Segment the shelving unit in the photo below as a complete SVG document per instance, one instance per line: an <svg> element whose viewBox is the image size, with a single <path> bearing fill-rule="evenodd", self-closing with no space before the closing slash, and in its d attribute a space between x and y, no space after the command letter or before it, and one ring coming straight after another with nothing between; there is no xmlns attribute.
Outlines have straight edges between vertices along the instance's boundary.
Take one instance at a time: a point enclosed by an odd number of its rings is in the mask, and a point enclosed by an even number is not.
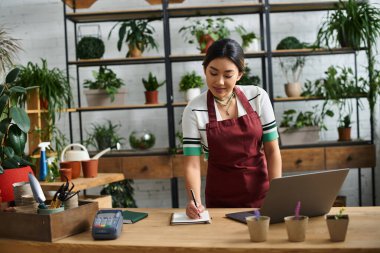
<svg viewBox="0 0 380 253"><path fill-rule="evenodd" d="M168 160L172 155L169 151L176 148L175 137L175 119L174 108L184 107L187 103L174 101L173 96L172 63L203 61L204 54L180 55L172 54L171 49L170 22L176 18L229 15L258 15L260 26L261 47L263 51L245 53L247 59L261 59L262 82L263 88L267 90L273 103L294 102L314 100L320 100L324 98L274 98L273 71L272 59L276 57L314 56L330 55L351 54L355 55L355 68L356 66L356 56L355 51L349 48L329 49L271 50L271 32L270 17L275 13L321 11L333 10L338 1L326 1L315 3L307 2L303 3L297 2L271 3L267 0L259 0L259 2L243 4L226 4L183 7L172 7L164 0L162 8L152 9L136 9L101 12L95 12L67 13L64 5L66 51L68 50L67 27L67 21L73 22L74 26L75 43L77 43L76 38L77 25L83 23L106 22L133 19L157 19L162 20L164 40L164 55L151 57L102 59L90 60L72 60L67 58L67 70L72 65L76 67L77 80L79 80L80 68L85 67L109 65L164 64L166 81L166 103L154 105L128 105L116 107L81 107L80 82L77 83L79 108L75 109L79 116L80 139L83 139L82 132L82 113L93 111L151 109L166 109L167 115L169 148L157 151L153 150L141 153L127 152L109 154L113 160L102 163L115 166L122 170L124 159L132 159L136 157L141 160L142 165L147 159L155 158L159 160L159 156L164 156L164 164L168 164ZM312 145L285 147L281 147L290 161L284 161L284 172L303 169L302 163L313 163L314 159L309 156L303 157L298 148L302 148L309 152L321 152L325 154L328 148L330 154L334 154L334 148L339 152L342 147L347 148L360 146L373 151L373 140L346 142L323 142ZM177 182L178 168L170 167L163 178L171 178L172 202L173 207L178 207ZM361 165L374 166L374 154L367 161L361 161ZM323 155L323 166L312 166L313 168L330 169L326 164L327 156ZM129 176L139 178L138 174L145 169L136 166L136 170L140 172ZM353 166L353 161L347 158L346 166ZM162 174L153 172L149 175L161 175L156 177L162 178ZM358 130L358 139L361 136ZM181 157L178 153L175 157ZM70 125L72 124L70 114Z"/></svg>

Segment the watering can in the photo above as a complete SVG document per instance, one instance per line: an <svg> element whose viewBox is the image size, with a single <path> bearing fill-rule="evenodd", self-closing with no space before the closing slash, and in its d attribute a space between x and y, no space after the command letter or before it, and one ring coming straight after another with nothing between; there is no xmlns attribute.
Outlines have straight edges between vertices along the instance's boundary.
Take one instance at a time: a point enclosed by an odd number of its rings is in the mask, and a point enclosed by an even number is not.
<svg viewBox="0 0 380 253"><path fill-rule="evenodd" d="M87 149L83 145L76 143L72 143L74 144L70 144L64 148L61 154L61 162L66 161L77 161L90 160L90 157ZM67 150L71 147L79 147L83 150Z"/></svg>
<svg viewBox="0 0 380 253"><path fill-rule="evenodd" d="M76 143L69 145L65 147L61 154L61 162L66 161L77 161L90 160L89 154L87 149L83 145ZM95 160L96 160L100 158L103 155L113 149L119 150L120 149L120 145L118 142L116 145L103 150L90 159ZM77 146L84 150L67 150L68 148L76 146Z"/></svg>

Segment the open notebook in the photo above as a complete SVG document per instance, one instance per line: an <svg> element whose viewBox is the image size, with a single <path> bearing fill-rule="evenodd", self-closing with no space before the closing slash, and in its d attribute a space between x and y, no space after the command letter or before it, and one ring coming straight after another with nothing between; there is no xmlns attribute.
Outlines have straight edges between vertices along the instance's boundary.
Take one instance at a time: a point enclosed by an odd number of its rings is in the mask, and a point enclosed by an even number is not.
<svg viewBox="0 0 380 253"><path fill-rule="evenodd" d="M173 225L180 225L199 224L207 224L211 223L211 219L208 211L206 210L200 214L201 218L197 219L192 219L188 218L185 212L181 212L173 213L172 215L170 224Z"/></svg>

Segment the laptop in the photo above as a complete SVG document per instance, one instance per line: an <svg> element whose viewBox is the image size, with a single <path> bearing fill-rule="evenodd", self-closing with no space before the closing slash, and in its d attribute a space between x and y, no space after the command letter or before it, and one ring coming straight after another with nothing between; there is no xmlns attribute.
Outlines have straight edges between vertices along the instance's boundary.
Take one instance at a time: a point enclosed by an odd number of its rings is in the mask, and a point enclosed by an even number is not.
<svg viewBox="0 0 380 253"><path fill-rule="evenodd" d="M311 217L324 215L329 212L346 177L350 169L341 169L337 170L333 170L288 176L271 180L270 187L267 193L260 210L261 215L271 217L271 223L276 223L283 222L284 217L294 215L295 208L298 201L301 201L301 205L300 214ZM248 211L246 212L239 212L226 214L226 217L246 224L245 217L254 215L254 211Z"/></svg>

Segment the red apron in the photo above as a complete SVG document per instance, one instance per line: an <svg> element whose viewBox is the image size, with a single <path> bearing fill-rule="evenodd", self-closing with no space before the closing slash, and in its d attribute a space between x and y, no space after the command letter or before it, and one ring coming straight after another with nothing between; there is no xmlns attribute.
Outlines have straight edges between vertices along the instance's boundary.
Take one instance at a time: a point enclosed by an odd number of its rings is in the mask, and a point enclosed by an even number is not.
<svg viewBox="0 0 380 253"><path fill-rule="evenodd" d="M208 90L207 99L209 122L206 126L208 145L209 149L208 166L206 181L206 204L207 208L223 207L261 207L262 202L269 187L267 168L266 162L264 154L261 150L263 133L260 119L258 115L252 108L242 91L237 87L234 88L235 92L247 113L247 114L236 119L230 119L217 121L213 95Z"/></svg>

